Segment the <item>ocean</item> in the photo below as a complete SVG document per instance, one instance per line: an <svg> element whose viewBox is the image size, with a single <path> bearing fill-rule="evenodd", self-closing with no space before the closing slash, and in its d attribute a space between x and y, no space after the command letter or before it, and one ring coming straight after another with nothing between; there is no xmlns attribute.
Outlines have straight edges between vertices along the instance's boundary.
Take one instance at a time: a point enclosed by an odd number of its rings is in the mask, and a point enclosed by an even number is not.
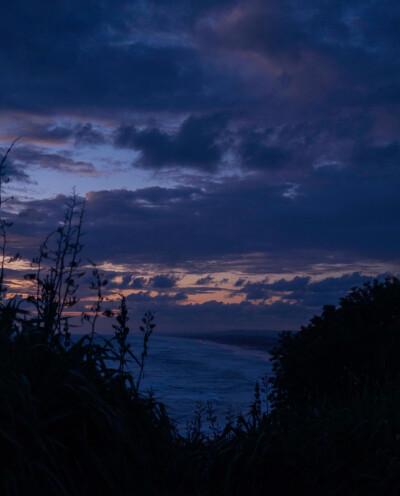
<svg viewBox="0 0 400 496"><path fill-rule="evenodd" d="M256 381L263 377L272 375L272 365L269 361L270 356L267 351L194 339L153 335L150 338L147 357L140 389L144 392L152 391L156 399L164 403L168 412L176 422L179 428L185 428L186 424L192 420L194 411L199 401L204 405L209 401L212 405L220 424L224 424L227 411L230 405L234 414L247 413L253 396ZM139 337L129 337L132 349L139 357L141 350ZM137 377L138 366L131 364L130 369L134 377Z"/></svg>

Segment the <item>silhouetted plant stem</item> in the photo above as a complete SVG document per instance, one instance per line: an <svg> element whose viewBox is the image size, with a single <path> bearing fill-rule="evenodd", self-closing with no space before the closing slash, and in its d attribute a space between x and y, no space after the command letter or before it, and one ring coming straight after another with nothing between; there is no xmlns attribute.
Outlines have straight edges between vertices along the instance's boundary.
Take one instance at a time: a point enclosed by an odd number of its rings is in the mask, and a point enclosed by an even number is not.
<svg viewBox="0 0 400 496"><path fill-rule="evenodd" d="M148 310L145 314L142 320L144 325L139 327L143 334L143 350L141 354L140 369L136 386L137 389L139 389L140 383L143 373L145 361L147 354L147 345L149 338L152 333L155 326L154 322L154 313Z"/></svg>
<svg viewBox="0 0 400 496"><path fill-rule="evenodd" d="M78 255L84 246L80 242L82 234L83 219L85 212L86 200L83 200L80 205L80 210L77 212L78 220L76 226L74 226L76 233L75 243L69 246L72 248L72 256L68 266L67 276L65 280L64 293L59 313L61 316L68 302L68 298L70 295L70 288L74 287L73 295L75 293L78 286L74 286L75 282L73 278L76 270L78 267L81 261L78 257ZM79 203L76 202L76 196L74 191L73 202L71 213L71 218L69 222L67 239L71 237L71 228L72 217L75 207L79 206ZM78 278L83 276L84 272L76 274ZM65 260L65 253L67 245L64 251L63 260ZM62 286L60 283L60 297Z"/></svg>
<svg viewBox="0 0 400 496"><path fill-rule="evenodd" d="M0 235L1 239L0 258L0 302L2 302L4 298L4 294L6 290L4 283L5 265L6 255L7 235L7 231L6 229L12 226L12 222L7 222L4 218L0 218ZM9 178L5 177L5 165L9 155L13 148L15 144L19 139L19 137L13 140L11 144L8 148L0 161L0 212L4 204L9 198L4 199L3 194L3 185L9 182ZM19 257L17 256L11 258L16 259Z"/></svg>
<svg viewBox="0 0 400 496"><path fill-rule="evenodd" d="M212 435L214 439L218 438L220 436L221 432L213 406L211 402L207 400L206 407L206 411L207 415L206 420L208 421L210 430Z"/></svg>
<svg viewBox="0 0 400 496"><path fill-rule="evenodd" d="M107 285L107 280L105 279L103 274L99 271L95 263L89 260L89 261L92 266L92 272L93 280L90 285L90 289L96 291L96 301L91 308L91 314L83 313L81 321L86 320L90 322L89 347L89 353L91 354L93 347L94 338L96 331L96 324L99 317L101 313L102 303L104 299L102 288Z"/></svg>
<svg viewBox="0 0 400 496"><path fill-rule="evenodd" d="M83 217L85 209L85 201L79 201L74 190L72 197L66 204L66 210L62 224L46 238L39 251L39 256L34 258L32 263L37 266L36 274L31 274L26 277L36 282L36 297L32 297L28 300L36 307L38 318L50 340L57 338L68 332L68 317L64 315L66 310L74 306L77 302L78 279L83 276L85 272L77 272L81 261L78 257L83 247L81 243Z"/></svg>
<svg viewBox="0 0 400 496"><path fill-rule="evenodd" d="M117 356L118 366L118 373L123 374L126 365L128 361L127 356L128 355L136 362L139 367L141 366L141 362L138 359L132 352L130 349L130 344L126 341L129 333L129 328L127 324L129 320L128 313L125 296L122 295L121 297L119 309L118 313L116 317L117 323L113 325L115 332L115 338L118 344Z"/></svg>

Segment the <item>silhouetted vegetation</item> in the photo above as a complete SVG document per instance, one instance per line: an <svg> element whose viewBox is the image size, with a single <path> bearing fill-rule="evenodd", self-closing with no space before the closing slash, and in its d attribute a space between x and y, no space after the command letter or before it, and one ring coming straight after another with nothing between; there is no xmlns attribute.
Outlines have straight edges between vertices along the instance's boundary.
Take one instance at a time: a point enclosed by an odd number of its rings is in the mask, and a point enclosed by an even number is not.
<svg viewBox="0 0 400 496"><path fill-rule="evenodd" d="M387 277L384 282L375 281L366 283L363 288L354 288L345 298L341 298L339 307L325 306L321 316L315 316L307 327L303 327L299 333L281 333L279 346L272 351L274 365L275 377L271 379L274 389L271 399L275 407L297 409L306 406L319 406L321 402L334 404L337 399L350 402L367 391L391 391L397 387L399 378L400 336L400 281L394 277Z"/></svg>
<svg viewBox="0 0 400 496"><path fill-rule="evenodd" d="M321 315L313 318L308 326L296 333L282 332L278 344L272 352L275 375L269 379L271 414L261 408L260 394L266 389L257 387L250 414L247 419L240 418L236 425L211 442L208 463L205 470L209 477L210 484L206 494L243 494L304 495L395 495L400 493L400 279L388 276L384 282L374 281L352 291L341 300L339 307L325 306Z"/></svg>
<svg viewBox="0 0 400 496"><path fill-rule="evenodd" d="M65 217L56 230L46 238L33 262L35 271L26 277L34 289L28 299L5 297L4 275L7 220L0 222L0 234L3 238L3 259L0 270L0 449L2 460L0 471L0 492L5 495L222 495L395 495L400 493L400 282L395 276L354 288L336 307L330 306L297 333L284 332L272 354L275 376L256 384L253 400L247 414L236 417L228 409L225 425L219 425L211 404L198 405L186 433L178 432L161 403L139 391L149 340L154 328L154 315L146 312L140 331L143 337L143 348L139 354L130 348L127 304L122 296L117 310L103 309L106 280L95 264L91 263L92 285L95 302L82 316L79 339L71 335L71 310L79 301L78 289L84 273L81 267L82 232L85 204L74 194L66 206ZM113 338L103 338L95 333L99 318L113 319ZM137 378L129 372L129 361L138 365Z"/></svg>
<svg viewBox="0 0 400 496"><path fill-rule="evenodd" d="M163 405L148 397L139 394L138 389L147 350L147 341L154 326L152 313L147 313L143 320L144 349L138 359L127 341L129 330L126 303L123 297L117 312L114 337L106 339L95 337L96 320L102 313L102 289L107 283L94 265L92 270L93 280L91 288L96 291L96 303L82 317L82 324L89 323L88 332L80 339L71 340L69 310L78 303L78 282L85 272L80 268L81 234L84 204L74 195L66 207L65 218L56 230L46 238L33 262L37 270L26 277L34 283L34 292L27 300L15 299L4 299L0 308L0 441L3 462L0 469L1 494L129 494L134 493L153 494L164 489L173 458L171 454L174 450L174 428L167 416ZM135 360L139 366L139 373L136 383L126 368L128 360ZM114 318L113 311L104 311L105 317Z"/></svg>

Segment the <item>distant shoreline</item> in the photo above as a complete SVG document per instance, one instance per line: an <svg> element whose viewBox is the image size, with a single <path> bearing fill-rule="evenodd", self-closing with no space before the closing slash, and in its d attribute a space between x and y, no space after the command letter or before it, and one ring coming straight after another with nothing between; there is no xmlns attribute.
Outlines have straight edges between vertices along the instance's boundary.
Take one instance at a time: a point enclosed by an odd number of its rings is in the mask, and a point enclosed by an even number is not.
<svg viewBox="0 0 400 496"><path fill-rule="evenodd" d="M258 332L252 331L248 332L242 331L223 332L219 332L203 334L168 334L169 337L192 339L215 343L237 346L243 348L254 349L268 352L277 344L279 331L263 331Z"/></svg>

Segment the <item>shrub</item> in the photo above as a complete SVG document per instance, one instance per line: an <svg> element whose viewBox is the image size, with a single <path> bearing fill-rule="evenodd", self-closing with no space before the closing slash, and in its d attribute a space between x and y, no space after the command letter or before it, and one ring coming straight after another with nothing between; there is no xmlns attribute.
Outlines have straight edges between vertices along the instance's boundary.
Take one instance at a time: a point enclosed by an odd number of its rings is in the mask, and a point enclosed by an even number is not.
<svg viewBox="0 0 400 496"><path fill-rule="evenodd" d="M284 332L280 336L280 342L272 352L275 376L271 378L272 392L270 398L275 408L295 408L306 405L317 405L323 401L350 400L367 388L377 391L381 389L394 390L400 383L399 357L400 353L400 279L388 275L384 282L375 281L366 283L362 288L353 288L347 296L341 299L338 307L325 306L321 315L313 318L308 326L304 327L297 333Z"/></svg>

